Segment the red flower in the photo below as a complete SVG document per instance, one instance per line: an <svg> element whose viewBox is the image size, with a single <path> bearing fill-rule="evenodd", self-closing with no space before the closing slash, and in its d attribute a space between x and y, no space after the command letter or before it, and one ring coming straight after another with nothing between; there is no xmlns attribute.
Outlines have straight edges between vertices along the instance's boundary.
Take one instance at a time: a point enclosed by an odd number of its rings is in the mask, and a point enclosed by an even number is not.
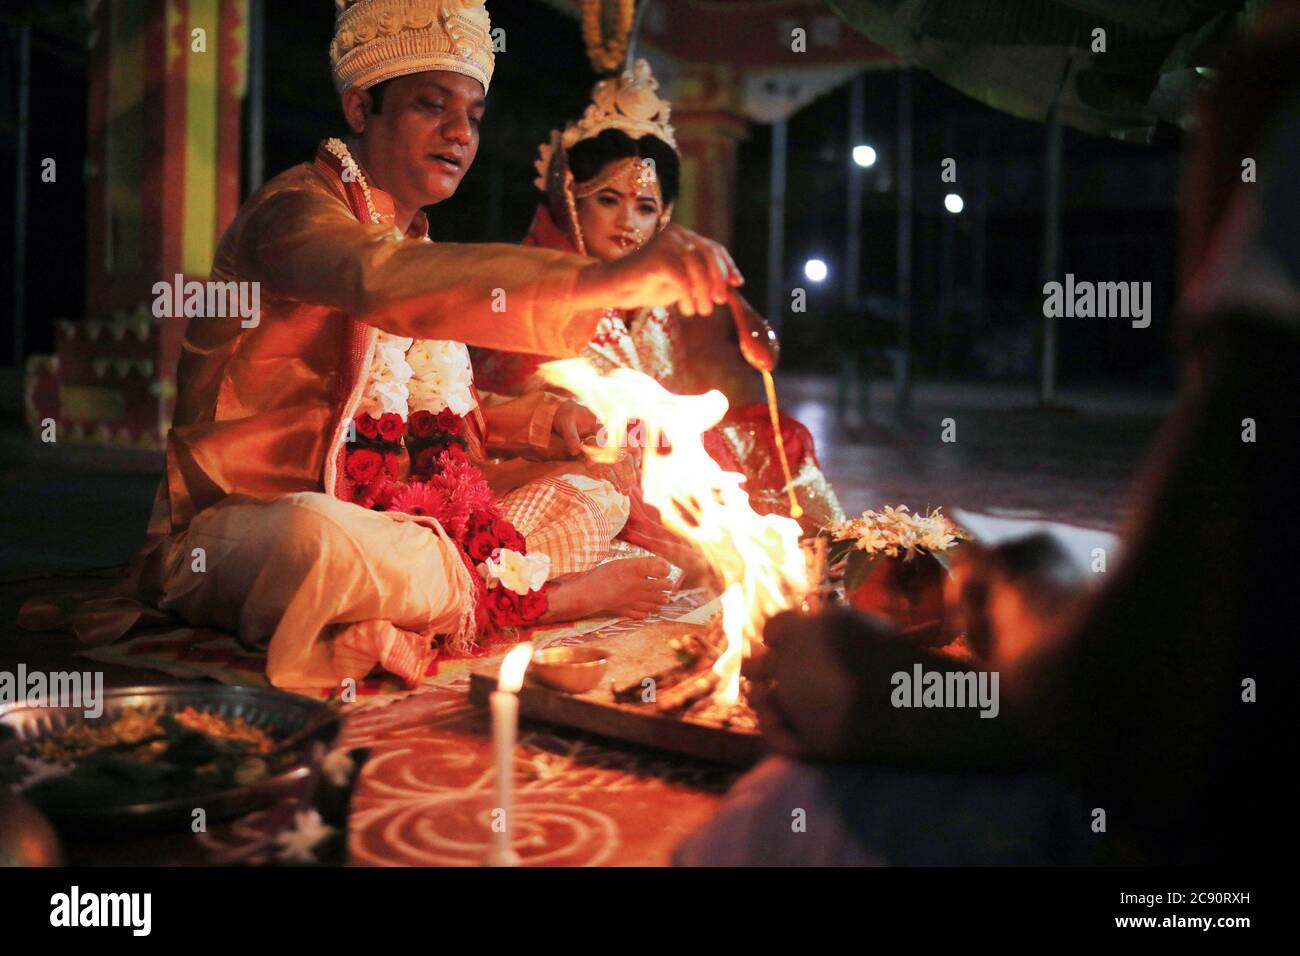
<svg viewBox="0 0 1300 956"><path fill-rule="evenodd" d="M373 440L378 436L378 426L376 420L369 415L361 414L356 416L355 421L357 431L362 437Z"/></svg>
<svg viewBox="0 0 1300 956"><path fill-rule="evenodd" d="M491 534L483 531L478 531L470 535L465 547L468 554L477 562L484 562L501 546L501 542Z"/></svg>
<svg viewBox="0 0 1300 956"><path fill-rule="evenodd" d="M348 455L346 463L346 470L349 477L354 481L360 483L367 483L379 476L380 470L383 466L383 458L378 452L363 448L358 448L351 451Z"/></svg>
<svg viewBox="0 0 1300 956"><path fill-rule="evenodd" d="M495 624L500 627L516 626L520 621L519 610L517 600L518 596L505 587L498 587L487 592L487 603L489 612Z"/></svg>
<svg viewBox="0 0 1300 956"><path fill-rule="evenodd" d="M435 445L430 445L417 452L412 463L412 473L425 478L430 476L437 467L440 454L442 450L441 446Z"/></svg>
<svg viewBox="0 0 1300 956"><path fill-rule="evenodd" d="M431 411L421 409L411 414L409 421L410 429L413 436L417 438L429 438L435 433L437 420Z"/></svg>
<svg viewBox="0 0 1300 956"><path fill-rule="evenodd" d="M520 601L520 612L522 623L529 624L538 620L547 610L549 606L549 600L545 589L530 592L522 597Z"/></svg>
<svg viewBox="0 0 1300 956"><path fill-rule="evenodd" d="M384 476L368 483L356 485L352 493L352 501L365 509L382 510L387 510L390 506L393 496L403 487L400 483L392 481Z"/></svg>
<svg viewBox="0 0 1300 956"><path fill-rule="evenodd" d="M442 520L441 516L446 507L446 497L443 491L425 482L413 482L402 488L391 498L390 509L416 515L427 515Z"/></svg>
<svg viewBox="0 0 1300 956"><path fill-rule="evenodd" d="M491 532L500 542L502 547L522 553L526 553L525 548L525 541L523 537L512 524L504 519L497 518L491 522Z"/></svg>
<svg viewBox="0 0 1300 956"><path fill-rule="evenodd" d="M436 421L438 429L444 432L452 434L460 434L464 426L464 419L460 416L455 414L449 409L445 409L437 415Z"/></svg>
<svg viewBox="0 0 1300 956"><path fill-rule="evenodd" d="M383 453L383 461L385 470L389 478L396 480L400 477L401 465L401 453L388 451Z"/></svg>
<svg viewBox="0 0 1300 956"><path fill-rule="evenodd" d="M373 502L372 507L378 510L388 510L395 495L405 487L400 482L392 481L383 481L373 492Z"/></svg>
<svg viewBox="0 0 1300 956"><path fill-rule="evenodd" d="M404 430L404 422L399 414L390 412L382 415L378 421L377 428L380 437L387 442L396 442L400 440Z"/></svg>
<svg viewBox="0 0 1300 956"><path fill-rule="evenodd" d="M453 443L445 446L440 446L440 449L445 451L451 461L467 464L469 463L469 459L463 448L458 444Z"/></svg>

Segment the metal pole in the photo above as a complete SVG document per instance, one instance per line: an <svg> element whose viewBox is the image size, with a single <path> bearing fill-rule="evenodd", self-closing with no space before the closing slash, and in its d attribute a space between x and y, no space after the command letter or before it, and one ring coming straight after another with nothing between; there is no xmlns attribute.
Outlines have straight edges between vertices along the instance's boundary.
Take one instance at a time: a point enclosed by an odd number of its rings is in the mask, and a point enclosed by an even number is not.
<svg viewBox="0 0 1300 956"><path fill-rule="evenodd" d="M637 53L638 43L645 12L651 0L641 0L635 12L633 24L629 33L627 54L625 59L624 70L631 70L634 66Z"/></svg>
<svg viewBox="0 0 1300 956"><path fill-rule="evenodd" d="M17 133L15 169L14 272L14 304L13 365L20 368L24 365L26 320L25 293L26 230L28 197L28 169L32 26L25 22L18 29L18 76Z"/></svg>
<svg viewBox="0 0 1300 956"><path fill-rule="evenodd" d="M264 180L265 169L265 12L263 0L248 0L248 47L246 100L247 106L247 156L248 178L246 195L250 195L258 189Z"/></svg>
<svg viewBox="0 0 1300 956"><path fill-rule="evenodd" d="M911 358L913 189L912 150L912 78L911 69L905 68L899 71L898 108L898 153L896 164L898 179L897 262L897 289L899 332L899 344L904 360L897 388L897 410L900 414L909 405L912 382Z"/></svg>
<svg viewBox="0 0 1300 956"><path fill-rule="evenodd" d="M944 377L948 376L953 330L956 323L954 316L956 297L955 256L957 218L959 214L950 213L945 209L942 214L940 241L940 292L939 297L940 341L939 374ZM944 121L944 157L955 157L957 140L955 125L951 114L946 114ZM959 174L958 182L951 184L959 196L964 191Z"/></svg>
<svg viewBox="0 0 1300 956"><path fill-rule="evenodd" d="M857 310L860 288L861 234L862 228L864 171L851 157L847 157L849 170L846 244L845 248L844 277L845 309ZM849 123L849 147L850 153L864 138L863 115L865 96L865 76L860 73L852 81L850 92Z"/></svg>
<svg viewBox="0 0 1300 956"><path fill-rule="evenodd" d="M1055 279L1059 266L1061 229L1062 132L1059 113L1059 106L1073 62L1072 50L1057 90L1050 105L1046 119L1044 216L1040 281L1044 284ZM1057 330L1055 317L1044 315L1040 378L1040 405L1047 405L1055 400L1056 372Z"/></svg>
<svg viewBox="0 0 1300 956"><path fill-rule="evenodd" d="M987 242L988 194L988 135L986 130L980 134L976 164L974 193L972 197L975 219L972 231L972 245L970 267L973 292L971 299L974 310L973 330L977 336L983 334L987 313L985 298L986 291L985 266Z"/></svg>
<svg viewBox="0 0 1300 956"><path fill-rule="evenodd" d="M767 295L767 319L779 333L785 311L783 300L783 250L786 183L787 125L785 118L774 122L772 129L769 213L769 229L767 259L768 284Z"/></svg>

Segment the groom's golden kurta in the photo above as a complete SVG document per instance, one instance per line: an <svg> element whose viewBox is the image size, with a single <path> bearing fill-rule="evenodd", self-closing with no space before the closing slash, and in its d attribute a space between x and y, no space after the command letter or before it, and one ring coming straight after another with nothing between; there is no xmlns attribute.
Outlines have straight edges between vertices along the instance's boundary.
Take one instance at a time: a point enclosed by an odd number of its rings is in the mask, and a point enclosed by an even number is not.
<svg viewBox="0 0 1300 956"><path fill-rule="evenodd" d="M573 313L573 291L586 258L506 245L455 245L424 242L427 222L420 213L403 236L394 226L392 198L372 185L369 192L381 224L359 223L336 170L320 158L274 178L246 203L218 246L212 277L215 281L260 282L261 311L258 323L245 329L237 318L190 318L179 365L177 405L162 479L139 572L142 597L198 626L224 627L253 642L269 639L268 678L279 687L336 686L345 676L359 680L376 663L414 683L423 676L432 636L464 626L474 587L456 546L430 518L369 512L333 498L334 472L344 429L364 383L377 330L415 338L452 339L472 344L566 356L577 354L593 334L599 312ZM545 453L557 398L500 401L483 397L485 447L498 454ZM101 637L115 637L138 616L111 609L99 618Z"/></svg>
<svg viewBox="0 0 1300 956"><path fill-rule="evenodd" d="M573 313L573 292L579 271L592 261L578 256L501 244L457 245L421 241L428 225L421 213L400 240L394 226L392 199L372 185L371 198L384 224L361 224L350 210L337 175L319 160L295 167L269 182L245 204L217 248L212 279L260 282L261 314L257 326L244 329L238 319L196 318L189 320L178 369L178 395L167 453L165 484L150 531L165 534L184 528L197 512L236 492L264 499L299 491L325 490L326 456L352 386L366 370L352 319L400 336L456 340L469 344L560 356L578 355L594 331L599 312ZM521 410L513 420L494 415L493 447L544 445L549 434Z"/></svg>

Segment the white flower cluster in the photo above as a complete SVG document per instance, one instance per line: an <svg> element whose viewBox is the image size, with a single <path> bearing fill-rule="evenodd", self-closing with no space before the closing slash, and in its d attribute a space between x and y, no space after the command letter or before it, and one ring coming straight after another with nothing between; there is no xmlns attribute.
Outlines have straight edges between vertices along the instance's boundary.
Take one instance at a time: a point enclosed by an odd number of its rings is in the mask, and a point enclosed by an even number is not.
<svg viewBox="0 0 1300 956"><path fill-rule="evenodd" d="M502 548L485 562L478 565L478 571L485 579L489 588L499 584L517 594L523 595L541 588L549 577L551 561L549 555L539 552L526 555L516 551Z"/></svg>
<svg viewBox="0 0 1300 956"><path fill-rule="evenodd" d="M945 550L970 537L936 508L928 514L911 514L906 506L901 505L896 508L886 506L882 512L865 511L861 517L830 525L827 529L835 541L855 540L854 548L872 555L882 553L891 557L920 550L932 553Z"/></svg>
<svg viewBox="0 0 1300 956"><path fill-rule="evenodd" d="M471 388L473 380L472 368L467 347L459 342L444 340L417 340L406 353L406 359L413 371L413 377L409 385L410 403L414 410L426 410L436 415L447 408L460 417L468 414L476 405Z"/></svg>
<svg viewBox="0 0 1300 956"><path fill-rule="evenodd" d="M380 331L366 385L357 412L375 417L388 413L397 413L406 421L411 411L426 410L436 414L447 408L460 417L468 414L476 405L471 388L473 378L468 349L462 343L442 340L420 340L392 335Z"/></svg>
<svg viewBox="0 0 1300 956"><path fill-rule="evenodd" d="M357 411L375 417L387 413L397 413L405 420L408 416L408 383L414 371L405 357L414 340L380 332L369 373L368 382Z"/></svg>

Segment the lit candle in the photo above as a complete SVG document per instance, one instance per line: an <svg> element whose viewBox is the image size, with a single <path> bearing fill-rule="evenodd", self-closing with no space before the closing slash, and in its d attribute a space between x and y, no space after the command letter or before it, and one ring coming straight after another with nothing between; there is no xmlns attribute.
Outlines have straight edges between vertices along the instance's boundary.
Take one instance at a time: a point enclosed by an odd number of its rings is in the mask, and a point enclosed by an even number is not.
<svg viewBox="0 0 1300 956"><path fill-rule="evenodd" d="M490 703L495 774L495 803L491 816L493 825L491 842L485 863L494 866L516 866L521 861L512 846L513 812L513 763L518 717L518 692L522 685L524 674L532 656L533 648L531 643L523 643L512 649L503 659L499 673L498 688L490 696Z"/></svg>

